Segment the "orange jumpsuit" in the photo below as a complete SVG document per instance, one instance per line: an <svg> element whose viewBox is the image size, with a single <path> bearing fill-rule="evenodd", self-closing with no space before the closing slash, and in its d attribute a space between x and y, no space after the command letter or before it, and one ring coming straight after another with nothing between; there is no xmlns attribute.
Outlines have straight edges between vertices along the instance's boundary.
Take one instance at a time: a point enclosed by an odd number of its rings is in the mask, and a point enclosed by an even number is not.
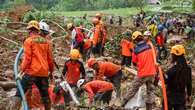
<svg viewBox="0 0 195 110"><path fill-rule="evenodd" d="M49 70L52 73L54 69L54 67L53 62L51 49L50 44L45 38L35 35L32 36L27 38L24 43L23 48L24 46L24 55L21 66L21 70L27 74L31 75L29 76L47 77L48 77Z"/></svg>
<svg viewBox="0 0 195 110"><path fill-rule="evenodd" d="M109 62L98 62L99 64L99 68L97 73L96 74L95 78L99 80L102 80L104 76L109 77L111 77L117 74L121 69L121 67L113 63Z"/></svg>
<svg viewBox="0 0 195 110"><path fill-rule="evenodd" d="M90 103L92 103L94 96L98 93L102 93L113 90L113 86L112 83L104 81L98 80L94 80L90 82L88 82L88 83L84 85L84 90L87 92Z"/></svg>

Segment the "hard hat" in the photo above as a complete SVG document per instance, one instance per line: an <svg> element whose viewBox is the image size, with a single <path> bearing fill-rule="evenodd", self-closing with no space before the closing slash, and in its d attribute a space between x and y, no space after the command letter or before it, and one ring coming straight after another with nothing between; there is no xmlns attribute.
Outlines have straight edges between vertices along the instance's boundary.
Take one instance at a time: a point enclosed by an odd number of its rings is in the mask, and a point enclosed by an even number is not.
<svg viewBox="0 0 195 110"><path fill-rule="evenodd" d="M96 18L93 18L92 21L93 24L98 24L99 22L100 21Z"/></svg>
<svg viewBox="0 0 195 110"><path fill-rule="evenodd" d="M158 24L158 31L161 31L159 32L163 31L164 27L161 23L159 26Z"/></svg>
<svg viewBox="0 0 195 110"><path fill-rule="evenodd" d="M139 31L135 31L132 35L132 39L135 40L138 36L142 36L142 33Z"/></svg>
<svg viewBox="0 0 195 110"><path fill-rule="evenodd" d="M150 31L145 31L144 34L144 36L151 36L152 35Z"/></svg>
<svg viewBox="0 0 195 110"><path fill-rule="evenodd" d="M34 28L38 30L40 30L39 23L35 20L33 20L29 22L27 28L28 29Z"/></svg>
<svg viewBox="0 0 195 110"><path fill-rule="evenodd" d="M186 54L185 49L183 45L176 45L172 47L171 50L171 54L175 54L176 56L185 55Z"/></svg>
<svg viewBox="0 0 195 110"><path fill-rule="evenodd" d="M96 15L94 16L98 17L102 17L102 14L100 13L96 13Z"/></svg>
<svg viewBox="0 0 195 110"><path fill-rule="evenodd" d="M77 87L79 88L84 84L85 80L83 79L81 79L77 81Z"/></svg>
<svg viewBox="0 0 195 110"><path fill-rule="evenodd" d="M50 33L51 31L49 26L46 22L40 21L39 24L40 30L46 31L46 32Z"/></svg>
<svg viewBox="0 0 195 110"><path fill-rule="evenodd" d="M76 49L72 49L70 52L70 58L73 60L78 60L80 58L80 54L78 50Z"/></svg>
<svg viewBox="0 0 195 110"><path fill-rule="evenodd" d="M73 23L69 23L68 25L67 23L67 29L71 29L73 27Z"/></svg>
<svg viewBox="0 0 195 110"><path fill-rule="evenodd" d="M97 62L95 58L90 58L87 62L88 67L90 67L90 68Z"/></svg>

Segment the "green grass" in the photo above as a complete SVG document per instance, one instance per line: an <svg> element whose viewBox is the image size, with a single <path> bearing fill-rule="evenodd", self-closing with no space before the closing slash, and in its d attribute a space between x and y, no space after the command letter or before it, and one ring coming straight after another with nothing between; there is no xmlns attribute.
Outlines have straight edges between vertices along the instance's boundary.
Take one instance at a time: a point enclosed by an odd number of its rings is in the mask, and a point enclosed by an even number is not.
<svg viewBox="0 0 195 110"><path fill-rule="evenodd" d="M70 11L58 12L54 12L56 15L61 16L66 16L70 17L77 16L84 16L82 15L87 14L88 16L92 16L96 14L94 13L100 12L104 14L105 15L113 15L126 17L129 16L136 15L140 10L136 9L138 8L133 7L131 8L125 8L111 9L96 11ZM148 5L144 7L144 11L146 12L153 13L163 12L170 11L168 12L184 13L185 12L189 13L193 12L192 8L190 7L180 8L182 7L176 7L169 4L164 4L160 5L155 5L157 6L152 5Z"/></svg>
<svg viewBox="0 0 195 110"><path fill-rule="evenodd" d="M91 16L96 14L98 12L104 13L106 15L116 15L125 16L134 15L138 12L140 11L135 8L120 8L118 9L110 9L106 10L94 11L74 11L60 12L53 12L57 14L57 15L72 16L83 16L84 14L91 15Z"/></svg>

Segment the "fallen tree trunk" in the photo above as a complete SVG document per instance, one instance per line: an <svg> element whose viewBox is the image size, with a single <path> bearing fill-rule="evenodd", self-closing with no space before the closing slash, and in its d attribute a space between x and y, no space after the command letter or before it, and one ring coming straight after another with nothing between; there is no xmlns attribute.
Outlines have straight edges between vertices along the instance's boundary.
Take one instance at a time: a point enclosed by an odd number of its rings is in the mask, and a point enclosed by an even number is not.
<svg viewBox="0 0 195 110"><path fill-rule="evenodd" d="M16 88L16 82L10 81L5 81L7 82L3 81L0 81L0 87L1 87L5 90L10 90L8 89Z"/></svg>
<svg viewBox="0 0 195 110"><path fill-rule="evenodd" d="M8 81L8 79L4 77L0 76L0 81Z"/></svg>

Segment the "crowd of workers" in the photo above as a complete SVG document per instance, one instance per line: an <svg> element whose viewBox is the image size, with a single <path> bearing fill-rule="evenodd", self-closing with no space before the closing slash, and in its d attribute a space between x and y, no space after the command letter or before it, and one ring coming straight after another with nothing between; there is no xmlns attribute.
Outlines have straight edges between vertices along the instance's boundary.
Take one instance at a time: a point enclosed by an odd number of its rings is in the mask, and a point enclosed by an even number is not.
<svg viewBox="0 0 195 110"><path fill-rule="evenodd" d="M116 91L116 98L120 99L120 106L124 106L137 92L141 85L146 84L147 91L146 106L146 110L152 110L152 106L155 100L153 96L155 87L154 84L158 78L158 68L162 59L161 51L165 51L166 55L168 52L165 47L167 37L165 33L166 28L163 23L157 24L155 20L152 20L148 25L144 32L136 31L126 38L121 40L121 57L122 55L121 65L118 65L111 62L98 60L97 58L104 55L104 46L107 40L107 30L105 24L102 20L102 14L98 13L92 20L94 27L92 37L88 36L82 29L83 27L81 24L78 28L72 23L67 24L67 28L71 33L71 43L70 56L69 60L65 61L62 73L60 73L65 78L60 78L61 80L65 79L74 91L77 97L81 97L85 91L89 100L88 104L93 105L97 100L109 105L110 99L111 101L113 91ZM72 100L70 93L62 90L59 84L51 81L56 79L53 74L55 67L55 62L52 53L52 45L50 39L50 30L48 25L44 22L38 22L33 20L28 23L27 29L29 34L23 44L24 51L20 71L21 71L17 78L21 80L21 82L24 92L26 93L28 89L38 88L41 98L42 107L46 110L51 110L51 105L58 103L69 105ZM169 110L185 110L186 96L188 101L191 101L192 82L191 69L185 58L185 50L184 46L177 44L171 48L170 52L173 66L168 69L164 74L167 87L168 104ZM132 86L127 92L124 98L121 97L121 82L123 74L122 70L124 66L129 67L133 66L137 68L137 75L132 82ZM12 98L15 103L11 105L13 110L18 110L21 103L21 94L17 89L16 96ZM92 80L87 80L87 73L85 72L86 68L94 69L94 75ZM142 11L142 19L144 20L145 13ZM89 52L92 54L85 55ZM83 66L87 63L87 67ZM59 98L58 102L55 101ZM21 73L23 77L21 78ZM50 86L54 84L54 86Z"/></svg>

